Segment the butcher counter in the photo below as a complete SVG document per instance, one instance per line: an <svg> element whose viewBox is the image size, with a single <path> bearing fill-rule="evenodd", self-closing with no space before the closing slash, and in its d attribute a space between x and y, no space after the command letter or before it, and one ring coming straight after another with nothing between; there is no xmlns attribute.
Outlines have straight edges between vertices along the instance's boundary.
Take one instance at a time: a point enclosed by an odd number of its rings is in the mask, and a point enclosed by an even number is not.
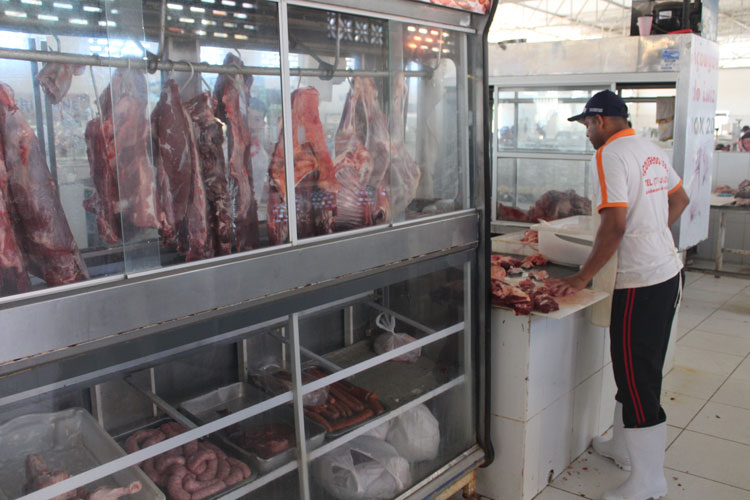
<svg viewBox="0 0 750 500"><path fill-rule="evenodd" d="M494 462L488 467L479 471L477 491L492 500L530 500L586 450L594 436L604 433L612 424L616 388L611 366L608 328L591 324L592 305L607 298L608 293L585 289L571 297L558 298L561 310L546 314L534 312L526 316L517 316L511 308L491 307L492 356L491 433L496 453ZM563 277L575 273L575 268L551 264L544 267L552 277ZM665 365L665 373L672 367L673 334Z"/></svg>

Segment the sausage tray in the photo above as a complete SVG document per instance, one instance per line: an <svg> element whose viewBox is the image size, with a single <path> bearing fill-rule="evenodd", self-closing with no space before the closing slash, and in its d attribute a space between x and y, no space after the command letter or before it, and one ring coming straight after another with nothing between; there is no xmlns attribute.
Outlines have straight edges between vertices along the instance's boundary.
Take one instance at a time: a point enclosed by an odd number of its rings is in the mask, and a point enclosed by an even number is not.
<svg viewBox="0 0 750 500"><path fill-rule="evenodd" d="M236 412L263 401L267 397L260 391L248 383L238 382L215 390L201 396L182 402L179 406L181 410L197 423L204 424L218 419L227 411ZM269 458L264 458L253 452L244 449L230 439L231 433L225 429L216 433L219 439L237 455L244 457L262 473L267 473L297 458L297 449L295 445ZM259 414L237 424L238 428L243 430L274 423L288 424L294 430L294 419L291 407L284 405ZM307 451L314 449L323 443L325 436L325 429L320 425L305 418L305 431L307 439Z"/></svg>
<svg viewBox="0 0 750 500"><path fill-rule="evenodd" d="M23 495L23 485L26 479L25 462L27 455L35 453L41 455L50 470L64 470L72 476L123 456L125 452L84 408L72 408L58 412L31 414L20 416L0 426L0 497L17 498ZM91 493L99 486L117 487L126 486L136 480L141 482L142 488L139 492L123 498L127 500L164 500L165 496L151 480L138 467L132 466L85 486Z"/></svg>
<svg viewBox="0 0 750 500"><path fill-rule="evenodd" d="M151 420L137 427L126 430L113 437L124 453L125 447L125 443L130 435L141 430L152 429L157 428L166 423L175 421L170 417L166 416L162 416ZM251 467L252 473L250 477L236 484L229 487L214 495L209 496L204 500L214 500L223 496L229 492L242 486L254 480L257 476ZM202 439L207 439L220 448L229 456L244 461L242 456L238 456L235 450L213 436ZM160 493L162 499L170 500L171 498L168 494L165 488L163 489L154 483L149 479L154 486ZM148 477L139 466L138 470L146 477Z"/></svg>

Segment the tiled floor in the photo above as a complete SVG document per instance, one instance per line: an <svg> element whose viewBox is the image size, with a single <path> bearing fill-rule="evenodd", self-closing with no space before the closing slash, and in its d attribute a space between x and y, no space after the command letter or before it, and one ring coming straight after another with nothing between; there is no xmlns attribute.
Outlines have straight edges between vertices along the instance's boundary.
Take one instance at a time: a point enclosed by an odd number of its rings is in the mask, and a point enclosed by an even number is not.
<svg viewBox="0 0 750 500"><path fill-rule="evenodd" d="M662 402L667 414L668 442L665 464L665 472L669 485L668 500L749 500L750 494L750 280L723 277L718 279L706 274L688 273L683 303L680 310L675 367L664 379ZM610 461L603 459L589 449L535 499L540 500L572 500L584 498L598 500L604 492L625 480L628 473L620 470Z"/></svg>

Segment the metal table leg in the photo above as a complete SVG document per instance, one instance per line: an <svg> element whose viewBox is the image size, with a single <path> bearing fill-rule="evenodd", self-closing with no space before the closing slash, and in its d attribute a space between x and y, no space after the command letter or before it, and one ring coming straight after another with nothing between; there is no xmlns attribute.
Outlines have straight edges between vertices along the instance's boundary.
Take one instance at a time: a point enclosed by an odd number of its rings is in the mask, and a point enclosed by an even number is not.
<svg viewBox="0 0 750 500"><path fill-rule="evenodd" d="M723 261L723 249L725 237L725 220L726 212L722 210L719 210L719 225L717 237L716 241L715 258L715 271L717 272L716 276L719 276L718 272L722 271Z"/></svg>

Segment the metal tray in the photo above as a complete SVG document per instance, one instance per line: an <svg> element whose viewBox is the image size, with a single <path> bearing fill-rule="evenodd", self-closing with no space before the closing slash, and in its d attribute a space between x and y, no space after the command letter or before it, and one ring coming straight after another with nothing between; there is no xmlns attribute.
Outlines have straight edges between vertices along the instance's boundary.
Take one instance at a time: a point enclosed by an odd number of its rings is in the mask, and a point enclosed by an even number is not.
<svg viewBox="0 0 750 500"><path fill-rule="evenodd" d="M11 499L23 496L23 485L25 481L25 461L27 455L36 453L42 456L50 470L64 470L73 476L125 455L125 453L87 411L81 408L72 408L61 412L23 415L10 421L0 427L0 497L4 496ZM134 466L120 471L87 485L86 489L92 492L99 486L118 487L126 486L136 480L141 481L142 489L137 493L124 498L128 500L164 500L165 496L140 468Z"/></svg>
<svg viewBox="0 0 750 500"><path fill-rule="evenodd" d="M198 423L203 424L213 421L223 416L224 410L228 410L233 413L263 401L267 398L261 391L246 383L238 382L181 403L179 408ZM238 454L248 459L263 475L295 459L297 455L297 447L293 446L276 455L266 459L243 448L231 441L229 432L225 429L216 433L221 440ZM294 416L290 407L283 405L262 413L235 425L240 429L249 429L273 423L285 423L294 429ZM323 443L325 436L325 429L315 422L305 419L305 430L308 451L315 449Z"/></svg>
<svg viewBox="0 0 750 500"><path fill-rule="evenodd" d="M165 423L176 421L172 418L167 416L162 416L157 419L123 432L113 437L124 452L126 439L132 434L141 430L158 428ZM208 497L204 500L214 500L221 497L234 490L256 479L257 476L251 467L251 476L244 480L223 490L216 494ZM242 460L243 457L237 455L234 449L227 447L225 443L218 439L210 437L207 439L220 448L229 456ZM162 498L171 499L166 491L152 482L159 491L163 491ZM139 469L144 475L143 471Z"/></svg>

